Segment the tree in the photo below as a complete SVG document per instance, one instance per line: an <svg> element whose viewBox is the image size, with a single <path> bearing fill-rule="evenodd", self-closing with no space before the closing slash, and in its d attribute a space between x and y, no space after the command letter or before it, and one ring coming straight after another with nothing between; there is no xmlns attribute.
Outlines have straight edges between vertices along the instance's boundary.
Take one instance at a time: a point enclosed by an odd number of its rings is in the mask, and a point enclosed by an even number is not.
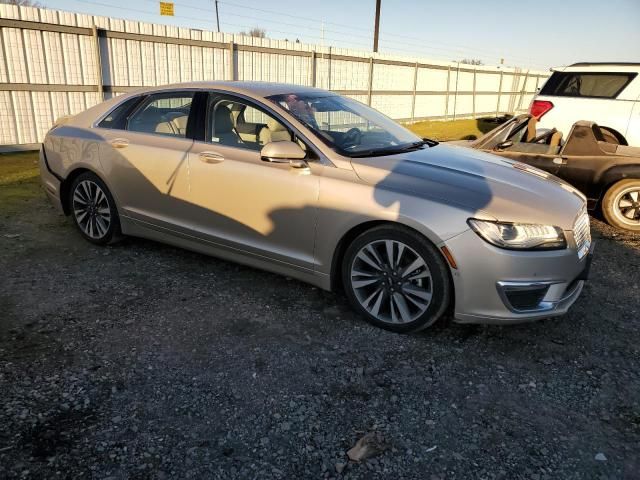
<svg viewBox="0 0 640 480"><path fill-rule="evenodd" d="M466 58L462 60L459 62L463 64L474 65L482 65L484 64L481 60L477 59L466 59Z"/></svg>
<svg viewBox="0 0 640 480"><path fill-rule="evenodd" d="M247 32L243 31L240 32L240 35L250 36L252 37L261 38L265 38L266 36L266 30L262 28L256 27L254 27Z"/></svg>
<svg viewBox="0 0 640 480"><path fill-rule="evenodd" d="M3 3L11 5L22 6L35 7L39 8L44 6L42 4L36 1L28 0L0 0L0 3Z"/></svg>

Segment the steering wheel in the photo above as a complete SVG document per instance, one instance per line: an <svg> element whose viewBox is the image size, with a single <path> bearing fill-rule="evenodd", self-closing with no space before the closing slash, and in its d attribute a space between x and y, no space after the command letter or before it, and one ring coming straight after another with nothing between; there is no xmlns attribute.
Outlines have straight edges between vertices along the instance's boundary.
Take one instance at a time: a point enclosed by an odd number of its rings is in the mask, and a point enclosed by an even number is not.
<svg viewBox="0 0 640 480"><path fill-rule="evenodd" d="M347 131L344 135L342 139L342 147L345 148L356 146L361 144L362 138L362 132L358 128L354 127Z"/></svg>

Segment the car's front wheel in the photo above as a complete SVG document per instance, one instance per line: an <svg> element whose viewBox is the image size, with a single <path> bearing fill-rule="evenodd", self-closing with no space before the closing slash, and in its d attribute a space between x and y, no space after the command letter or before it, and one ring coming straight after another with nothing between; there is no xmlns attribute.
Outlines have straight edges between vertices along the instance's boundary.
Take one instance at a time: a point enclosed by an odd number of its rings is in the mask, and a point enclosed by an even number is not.
<svg viewBox="0 0 640 480"><path fill-rule="evenodd" d="M352 306L358 311L372 324L396 332L408 332L420 330L431 325L441 318L450 303L451 293L451 286L448 268L438 250L426 239L410 229L385 225L373 228L359 235L346 250L342 267L342 279L345 292Z"/></svg>
<svg viewBox="0 0 640 480"><path fill-rule="evenodd" d="M104 182L97 176L90 172L84 172L74 179L70 191L69 205L72 217L76 226L85 239L93 243L104 245L118 240L121 235L119 219L115 203L112 196Z"/></svg>
<svg viewBox="0 0 640 480"><path fill-rule="evenodd" d="M640 179L626 179L618 182L611 186L605 194L602 203L602 208L603 214L608 223L618 228L636 232L640 232Z"/></svg>

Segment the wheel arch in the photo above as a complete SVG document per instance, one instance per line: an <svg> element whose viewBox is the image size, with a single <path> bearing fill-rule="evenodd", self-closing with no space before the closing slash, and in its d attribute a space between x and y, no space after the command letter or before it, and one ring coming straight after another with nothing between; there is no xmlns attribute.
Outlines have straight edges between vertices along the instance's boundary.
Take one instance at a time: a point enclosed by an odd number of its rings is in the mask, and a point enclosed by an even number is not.
<svg viewBox="0 0 640 480"><path fill-rule="evenodd" d="M332 258L330 274L330 285L331 291L337 292L343 290L342 277L340 273L340 267L347 249L350 244L361 234L375 227L384 226L388 226L408 230L420 236L433 245L438 252L447 267L447 271L451 287L452 297L451 304L454 304L454 299L455 295L451 266L439 247L434 241L422 232L411 226L401 222L386 220L370 220L358 224L350 228L340 239L337 244Z"/></svg>
<svg viewBox="0 0 640 480"><path fill-rule="evenodd" d="M69 196L71 187L75 179L83 173L90 173L95 175L105 184L113 197L113 192L101 174L93 169L88 167L85 164L74 168L73 170L69 171L66 177L60 184L60 199L64 214L69 216L71 212L70 200ZM116 202L116 209L117 207L117 200Z"/></svg>
<svg viewBox="0 0 640 480"><path fill-rule="evenodd" d="M597 208L602 208L602 202L607 191L614 185L620 181L630 179L640 180L640 164L636 165L622 165L614 166L604 171L598 180L594 197L597 198Z"/></svg>
<svg viewBox="0 0 640 480"><path fill-rule="evenodd" d="M616 139L619 143L619 144L627 147L628 143L625 137L617 130L611 127L604 125L599 125L600 129L608 132L612 134Z"/></svg>

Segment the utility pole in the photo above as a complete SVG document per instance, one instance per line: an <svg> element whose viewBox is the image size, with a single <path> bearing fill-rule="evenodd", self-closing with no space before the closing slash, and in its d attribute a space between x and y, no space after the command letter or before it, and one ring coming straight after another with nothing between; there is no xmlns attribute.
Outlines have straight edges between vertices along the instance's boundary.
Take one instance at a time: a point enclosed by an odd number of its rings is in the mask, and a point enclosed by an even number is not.
<svg viewBox="0 0 640 480"><path fill-rule="evenodd" d="M215 0L215 10L216 16L217 32L220 32L219 13L218 12L218 0Z"/></svg>
<svg viewBox="0 0 640 480"><path fill-rule="evenodd" d="M381 0L376 0L375 24L374 35L373 52L378 52L378 46L379 28L380 14Z"/></svg>

